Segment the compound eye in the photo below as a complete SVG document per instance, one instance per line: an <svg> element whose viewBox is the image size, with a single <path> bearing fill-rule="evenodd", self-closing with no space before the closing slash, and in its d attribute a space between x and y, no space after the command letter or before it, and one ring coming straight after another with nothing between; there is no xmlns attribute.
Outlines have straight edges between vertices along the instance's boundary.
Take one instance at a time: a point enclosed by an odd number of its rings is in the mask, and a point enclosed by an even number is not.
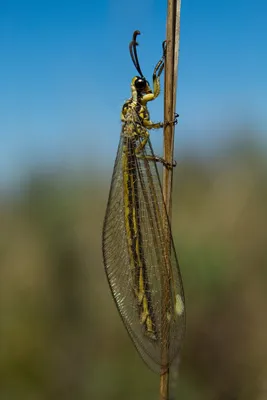
<svg viewBox="0 0 267 400"><path fill-rule="evenodd" d="M135 86L138 91L145 89L145 88L147 84L146 80L142 78L140 78L138 77L135 82Z"/></svg>

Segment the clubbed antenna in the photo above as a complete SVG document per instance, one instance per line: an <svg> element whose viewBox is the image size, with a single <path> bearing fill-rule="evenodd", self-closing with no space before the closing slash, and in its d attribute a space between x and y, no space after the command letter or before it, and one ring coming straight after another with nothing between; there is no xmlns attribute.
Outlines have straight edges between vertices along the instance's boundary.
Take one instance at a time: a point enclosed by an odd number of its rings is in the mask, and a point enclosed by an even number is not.
<svg viewBox="0 0 267 400"><path fill-rule="evenodd" d="M137 71L140 75L140 77L143 77L143 74L141 70L137 54L137 50L136 48L138 45L138 41L137 43L136 38L140 33L141 32L137 30L135 31L134 31L132 40L129 45L129 47L131 58L135 67Z"/></svg>

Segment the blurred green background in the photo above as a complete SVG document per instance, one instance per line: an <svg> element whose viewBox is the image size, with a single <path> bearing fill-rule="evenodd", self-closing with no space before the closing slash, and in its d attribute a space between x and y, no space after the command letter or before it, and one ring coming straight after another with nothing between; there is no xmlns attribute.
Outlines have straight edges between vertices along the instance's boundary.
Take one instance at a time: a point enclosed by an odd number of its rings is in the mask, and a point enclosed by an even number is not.
<svg viewBox="0 0 267 400"><path fill-rule="evenodd" d="M142 70L150 82L153 69L161 54L161 44L165 37L166 0L136 0L132 3L121 0L84 1L80 0L2 0L0 4L0 73L1 85L0 108L0 400L153 400L159 397L159 377L148 369L139 357L125 331L110 293L102 261L101 232L120 129L120 107L130 94L130 81L136 73L127 50L134 30L141 30L139 51ZM176 132L176 144L172 226L185 288L187 315L187 330L181 358L176 400L267 400L267 155L266 2L191 0L182 2L178 97L177 110L180 116ZM163 97L150 106L152 121L163 120ZM155 153L162 155L162 134L151 132Z"/></svg>
<svg viewBox="0 0 267 400"><path fill-rule="evenodd" d="M52 172L33 172L20 190L2 196L0 210L1 219L0 318L1 349L0 353L1 399L152 399L158 396L159 377L148 370L136 353L123 327L112 299L104 273L101 250L101 230L108 192L107 176L92 175L90 169L71 177L58 169ZM188 154L179 159L175 174L173 201L173 231L183 276L187 305L187 333L182 355L177 399L242 399L266 399L267 340L266 297L267 281L267 251L266 247L267 229L267 171L266 154L252 141L233 143L207 160Z"/></svg>

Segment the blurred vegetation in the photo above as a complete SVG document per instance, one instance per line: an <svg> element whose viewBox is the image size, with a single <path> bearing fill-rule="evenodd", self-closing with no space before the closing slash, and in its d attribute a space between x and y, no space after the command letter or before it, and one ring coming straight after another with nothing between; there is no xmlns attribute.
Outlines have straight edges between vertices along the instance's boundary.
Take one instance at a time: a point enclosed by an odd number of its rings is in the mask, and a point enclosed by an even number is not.
<svg viewBox="0 0 267 400"><path fill-rule="evenodd" d="M159 377L148 370L136 353L123 327L112 299L104 273L101 249L101 230L108 193L107 176L90 175L70 178L63 172L31 174L27 182L12 194L2 196L0 202L1 229L0 234L0 400L110 399L147 400L158 398ZM266 154L254 144L249 142L230 145L225 151L204 160L190 154L179 160L175 173L173 201L173 231L183 276L187 303L187 334L183 350L177 400L266 400L267 396L267 296L267 171Z"/></svg>

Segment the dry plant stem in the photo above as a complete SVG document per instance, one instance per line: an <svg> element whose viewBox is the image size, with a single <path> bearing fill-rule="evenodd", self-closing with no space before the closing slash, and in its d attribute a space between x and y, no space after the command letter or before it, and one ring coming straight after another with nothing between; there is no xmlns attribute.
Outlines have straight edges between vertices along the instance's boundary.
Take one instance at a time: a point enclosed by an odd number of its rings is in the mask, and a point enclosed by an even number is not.
<svg viewBox="0 0 267 400"><path fill-rule="evenodd" d="M172 121L174 117L176 101L176 88L178 65L179 37L180 27L180 0L168 0L167 23L167 43L165 67L164 103L164 121ZM169 368L163 367L169 364L169 329L162 329L161 335L162 339L162 348L161 352L162 368L160 378L160 400L168 400L169 396ZM163 194L166 207L169 218L171 221L172 187L172 169L163 168ZM171 123L164 128L164 158L169 163L173 163L174 133L174 126ZM161 313L162 327L168 327L167 311L170 300L168 271L167 270L162 283L163 284ZM166 239L166 249L167 255L170 250L170 244Z"/></svg>
<svg viewBox="0 0 267 400"><path fill-rule="evenodd" d="M176 107L176 94L177 90L178 74L178 65L179 57L180 37L180 20L181 4L181 0L176 0L176 7L175 30L174 51L174 72L173 81L174 85L173 96L173 107L175 113Z"/></svg>

